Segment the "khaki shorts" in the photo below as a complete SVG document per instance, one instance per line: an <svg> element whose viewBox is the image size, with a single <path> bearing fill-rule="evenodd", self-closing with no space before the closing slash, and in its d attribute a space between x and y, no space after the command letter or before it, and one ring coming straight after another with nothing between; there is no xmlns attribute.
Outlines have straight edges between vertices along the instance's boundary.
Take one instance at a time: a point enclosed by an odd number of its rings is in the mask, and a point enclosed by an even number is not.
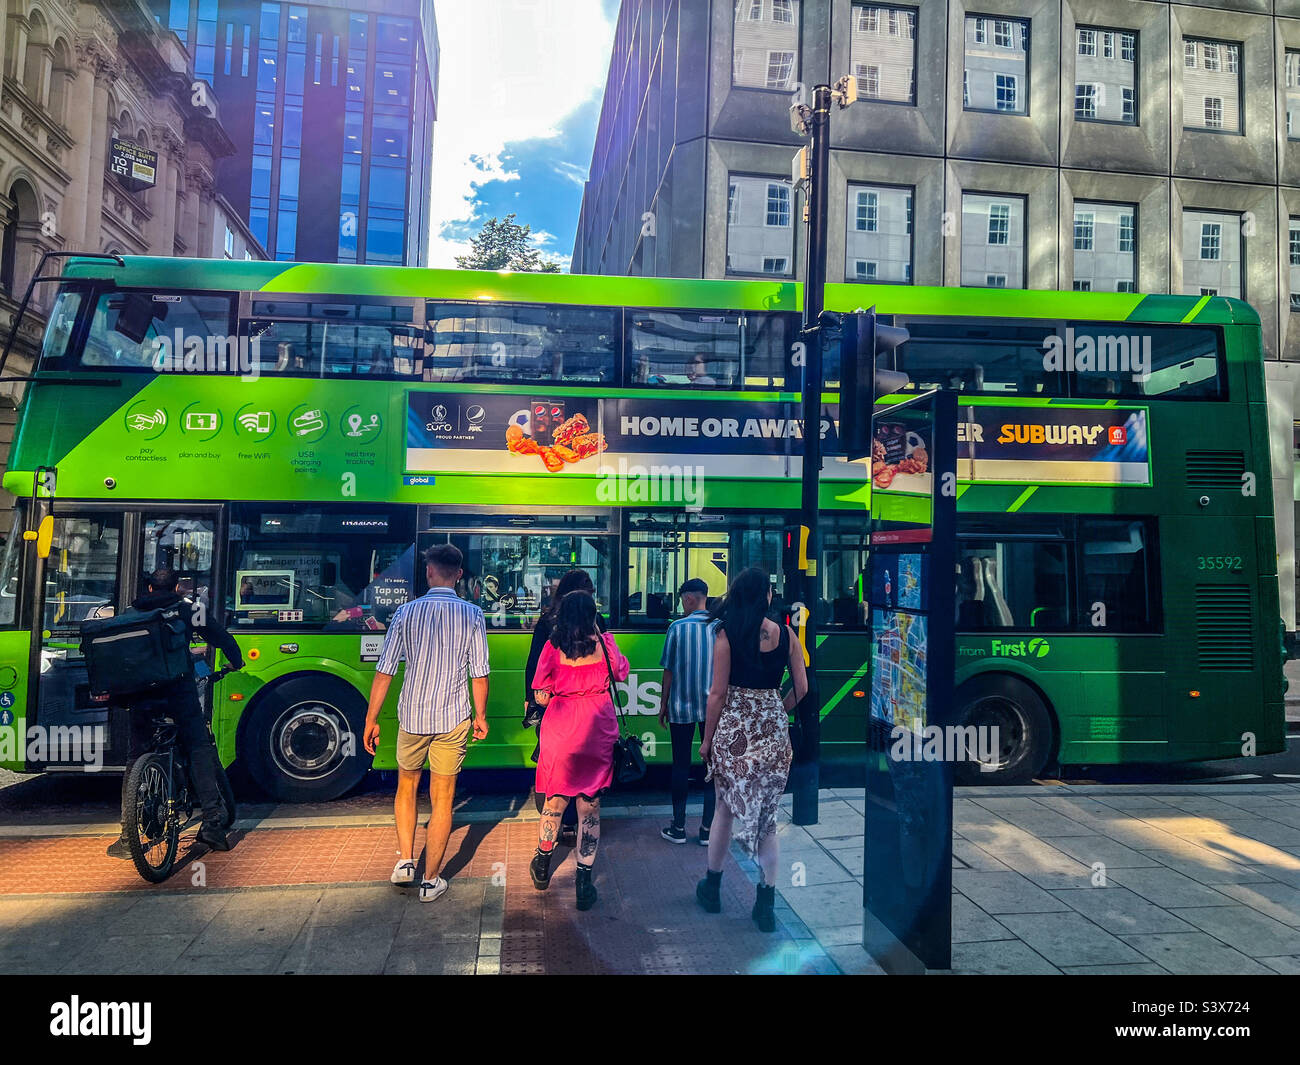
<svg viewBox="0 0 1300 1065"><path fill-rule="evenodd" d="M399 728L396 753L399 769L418 772L423 769L427 758L431 773L452 776L458 773L464 760L473 719L467 719L459 726L450 732L429 735L409 733Z"/></svg>

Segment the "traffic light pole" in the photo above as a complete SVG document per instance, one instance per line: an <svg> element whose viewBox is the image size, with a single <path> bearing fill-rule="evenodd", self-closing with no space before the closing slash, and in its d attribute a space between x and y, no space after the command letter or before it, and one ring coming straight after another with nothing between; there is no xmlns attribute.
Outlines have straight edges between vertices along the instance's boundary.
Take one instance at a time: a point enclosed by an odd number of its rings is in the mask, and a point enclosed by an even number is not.
<svg viewBox="0 0 1300 1065"><path fill-rule="evenodd" d="M801 578L799 599L804 605L801 630L807 664L808 694L799 705L798 715L802 741L797 762L790 771L793 797L792 821L797 825L817 824L820 757L821 694L817 666L817 636L820 593L818 566L820 555L819 489L822 460L821 422L824 342L821 323L826 269L828 219L829 120L832 97L830 85L815 86L809 124L809 152L808 213L803 326L804 362L801 388L803 435L800 524L807 529L806 551L800 551Z"/></svg>

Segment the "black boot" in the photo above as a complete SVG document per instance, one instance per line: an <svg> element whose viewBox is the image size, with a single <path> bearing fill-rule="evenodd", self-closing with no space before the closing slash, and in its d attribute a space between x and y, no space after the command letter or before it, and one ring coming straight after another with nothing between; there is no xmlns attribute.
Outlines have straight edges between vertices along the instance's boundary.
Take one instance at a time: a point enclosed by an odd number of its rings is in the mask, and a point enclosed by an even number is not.
<svg viewBox="0 0 1300 1065"><path fill-rule="evenodd" d="M722 872L707 871L706 878L698 882L696 892L697 901L707 913L719 913L721 909L720 887Z"/></svg>
<svg viewBox="0 0 1300 1065"><path fill-rule="evenodd" d="M538 847L529 865L529 871L534 887L538 890L546 890L549 885L551 874L550 865L554 851L543 851Z"/></svg>
<svg viewBox="0 0 1300 1065"><path fill-rule="evenodd" d="M760 931L767 933L775 932L776 927L774 909L774 903L775 889L773 885L765 885L761 883L757 885L756 899L751 916Z"/></svg>
<svg viewBox="0 0 1300 1065"><path fill-rule="evenodd" d="M231 849L226 832L218 829L205 820L197 835L197 841L205 845L211 850L225 852Z"/></svg>
<svg viewBox="0 0 1300 1065"><path fill-rule="evenodd" d="M592 866L579 864L576 868L576 908L580 911L589 910L597 900L597 892L592 881Z"/></svg>

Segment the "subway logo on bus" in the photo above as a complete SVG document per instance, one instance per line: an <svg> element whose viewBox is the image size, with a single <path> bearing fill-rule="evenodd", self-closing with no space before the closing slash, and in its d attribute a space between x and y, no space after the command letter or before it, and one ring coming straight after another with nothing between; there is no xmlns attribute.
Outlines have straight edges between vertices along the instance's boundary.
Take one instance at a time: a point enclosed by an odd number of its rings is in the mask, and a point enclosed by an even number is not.
<svg viewBox="0 0 1300 1065"><path fill-rule="evenodd" d="M1050 643L1039 636L1026 641L1004 641L996 639L992 640L991 655L1005 657L1029 657L1044 658L1050 651Z"/></svg>

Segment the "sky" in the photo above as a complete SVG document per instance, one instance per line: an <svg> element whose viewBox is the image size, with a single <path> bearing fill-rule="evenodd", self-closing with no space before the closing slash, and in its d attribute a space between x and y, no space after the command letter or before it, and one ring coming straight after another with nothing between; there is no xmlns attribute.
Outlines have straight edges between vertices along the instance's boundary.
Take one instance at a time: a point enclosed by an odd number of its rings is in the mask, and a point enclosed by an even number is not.
<svg viewBox="0 0 1300 1065"><path fill-rule="evenodd" d="M543 256L568 267L583 188L588 172L611 50L619 0L440 0L436 7L441 63L433 153L430 266L455 267L454 256L467 252L470 241L488 218L515 212L519 223L531 225Z"/></svg>

